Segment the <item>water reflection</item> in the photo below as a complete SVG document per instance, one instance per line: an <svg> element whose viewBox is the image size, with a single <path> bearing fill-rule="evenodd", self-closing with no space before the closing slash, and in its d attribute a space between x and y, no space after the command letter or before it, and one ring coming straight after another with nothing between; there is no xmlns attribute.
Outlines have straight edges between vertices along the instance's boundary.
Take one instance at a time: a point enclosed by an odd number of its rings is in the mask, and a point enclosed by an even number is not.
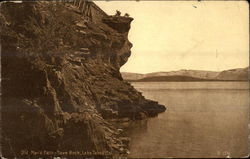
<svg viewBox="0 0 250 159"><path fill-rule="evenodd" d="M174 88L174 86L165 85L161 83L161 89L155 89L151 83L138 85L137 82L137 88L148 98L159 101L162 104L168 106L167 112L160 114L158 117L130 123L126 126L129 126L126 132L131 138L130 149L131 153L129 157L151 158L156 157L160 158L171 157L228 157L242 157L248 155L248 142L249 104L249 96L248 83L235 83L235 85L227 83L222 84L228 89L219 88L210 90L198 89L194 89L197 84L196 82L192 88L189 82L188 87L193 89L170 89L163 90L164 87L170 87ZM185 87L185 84L181 83L176 83L178 88ZM202 86L198 86L203 88L206 86ZM240 87L242 89L236 89ZM210 83L211 88L212 83Z"/></svg>

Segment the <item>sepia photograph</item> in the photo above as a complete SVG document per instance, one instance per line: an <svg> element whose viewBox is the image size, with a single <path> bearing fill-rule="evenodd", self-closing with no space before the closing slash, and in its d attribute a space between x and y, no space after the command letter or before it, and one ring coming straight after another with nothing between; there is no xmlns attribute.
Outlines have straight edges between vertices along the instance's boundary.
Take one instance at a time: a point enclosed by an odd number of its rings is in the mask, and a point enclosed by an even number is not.
<svg viewBox="0 0 250 159"><path fill-rule="evenodd" d="M250 103L249 66L249 2L242 0L232 0L228 1L218 0L131 0L124 1L111 0L16 0L0 2L0 139L0 158L7 159L69 159L130 158L248 158L250 153L250 117L249 107Z"/></svg>

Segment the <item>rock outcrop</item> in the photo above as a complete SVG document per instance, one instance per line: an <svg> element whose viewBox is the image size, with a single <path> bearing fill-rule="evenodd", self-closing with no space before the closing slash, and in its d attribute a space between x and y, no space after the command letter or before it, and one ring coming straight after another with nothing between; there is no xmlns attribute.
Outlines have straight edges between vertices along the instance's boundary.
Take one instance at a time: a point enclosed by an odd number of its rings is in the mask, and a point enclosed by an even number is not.
<svg viewBox="0 0 250 159"><path fill-rule="evenodd" d="M127 150L128 140L124 140L116 126L109 123L108 119L130 118L132 120L137 120L156 115L161 112L165 111L165 107L153 101L147 100L128 83L124 82L119 71L120 67L125 64L131 53L132 44L128 40L128 33L133 19L128 17L114 17L110 16L104 17L102 21L86 21L72 4L41 1L39 2L30 2L16 3L6 2L1 4L0 22L1 26L1 64L2 72L1 91L2 134L1 143L3 156L8 158L21 157L65 156L74 158L78 155L103 156L125 154Z"/></svg>

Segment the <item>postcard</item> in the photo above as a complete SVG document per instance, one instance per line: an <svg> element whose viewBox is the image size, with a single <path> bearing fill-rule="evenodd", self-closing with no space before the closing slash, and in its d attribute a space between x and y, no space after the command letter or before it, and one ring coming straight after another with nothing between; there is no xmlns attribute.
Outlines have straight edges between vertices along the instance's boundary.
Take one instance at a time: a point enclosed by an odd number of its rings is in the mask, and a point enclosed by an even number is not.
<svg viewBox="0 0 250 159"><path fill-rule="evenodd" d="M8 159L39 158L67 159L84 158L235 158L248 157L250 152L249 95L249 4L245 1L145 1L131 1L51 0L49 1L5 1L0 4L1 84L0 157Z"/></svg>

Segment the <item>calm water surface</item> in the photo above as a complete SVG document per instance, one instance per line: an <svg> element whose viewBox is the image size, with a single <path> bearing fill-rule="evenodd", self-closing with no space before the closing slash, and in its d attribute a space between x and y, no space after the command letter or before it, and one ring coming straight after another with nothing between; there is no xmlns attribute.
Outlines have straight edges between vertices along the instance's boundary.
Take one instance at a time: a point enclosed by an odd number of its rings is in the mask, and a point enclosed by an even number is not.
<svg viewBox="0 0 250 159"><path fill-rule="evenodd" d="M228 156L233 157L242 157L247 155L249 151L248 144L248 136L249 132L248 128L249 114L249 82L145 82L131 83L137 90L141 91L146 98L155 100L167 106L167 111L161 114L157 117L142 121L135 122L127 132L132 138L130 145L130 157L142 157L144 158L155 157L224 157Z"/></svg>

